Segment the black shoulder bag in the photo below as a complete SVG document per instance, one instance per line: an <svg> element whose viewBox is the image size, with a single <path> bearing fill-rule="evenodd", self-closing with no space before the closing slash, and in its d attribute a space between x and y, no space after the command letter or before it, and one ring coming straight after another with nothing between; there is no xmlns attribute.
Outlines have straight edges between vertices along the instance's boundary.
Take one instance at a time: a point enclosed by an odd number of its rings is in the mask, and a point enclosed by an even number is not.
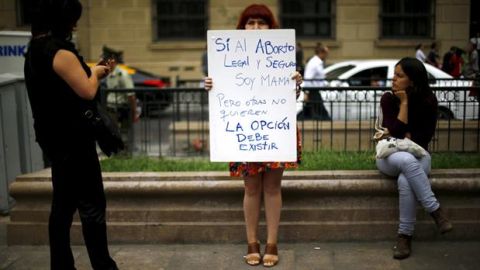
<svg viewBox="0 0 480 270"><path fill-rule="evenodd" d="M103 153L110 157L112 154L117 153L126 148L122 139L120 131L117 123L99 101L94 100L88 102L88 107L84 110L83 114L92 130L95 138L99 146Z"/></svg>

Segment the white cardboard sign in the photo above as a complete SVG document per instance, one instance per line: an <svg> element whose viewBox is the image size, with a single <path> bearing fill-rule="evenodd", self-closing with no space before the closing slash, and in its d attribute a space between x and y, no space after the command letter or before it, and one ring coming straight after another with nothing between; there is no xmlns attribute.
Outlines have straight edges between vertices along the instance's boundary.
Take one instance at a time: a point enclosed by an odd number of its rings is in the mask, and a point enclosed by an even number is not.
<svg viewBox="0 0 480 270"><path fill-rule="evenodd" d="M210 154L210 161L296 161L297 157L296 144L296 107L295 80L291 78L295 70L295 31L291 29L282 30L211 30L207 32L208 54L208 69L209 75L213 80L213 87L209 93Z"/></svg>

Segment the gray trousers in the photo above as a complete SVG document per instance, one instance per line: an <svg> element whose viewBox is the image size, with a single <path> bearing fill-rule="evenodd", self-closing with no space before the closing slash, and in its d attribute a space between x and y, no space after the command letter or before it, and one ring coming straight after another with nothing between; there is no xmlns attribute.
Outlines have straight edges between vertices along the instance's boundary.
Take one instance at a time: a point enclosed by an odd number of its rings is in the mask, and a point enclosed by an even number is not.
<svg viewBox="0 0 480 270"><path fill-rule="evenodd" d="M399 196L399 223L398 234L413 235L416 218L416 201L418 200L426 211L430 213L438 209L440 206L432 190L428 177L431 167L431 156L429 155L419 159L407 152L396 152L384 159L376 159L377 168L383 173L387 175L397 177Z"/></svg>

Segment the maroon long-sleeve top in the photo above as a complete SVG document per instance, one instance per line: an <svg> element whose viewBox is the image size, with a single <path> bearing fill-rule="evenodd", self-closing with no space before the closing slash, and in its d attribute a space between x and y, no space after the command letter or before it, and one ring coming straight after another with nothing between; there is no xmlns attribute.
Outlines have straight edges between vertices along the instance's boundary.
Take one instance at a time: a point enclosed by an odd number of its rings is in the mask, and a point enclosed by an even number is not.
<svg viewBox="0 0 480 270"><path fill-rule="evenodd" d="M413 100L409 99L408 108L408 122L407 124L399 120L398 116L400 108L400 101L392 92L386 92L382 97L380 103L382 109L383 117L382 126L387 128L393 137L404 139L407 133L411 135L410 139L418 144L428 151L428 145L434 134L437 121L437 98L432 94L422 100Z"/></svg>

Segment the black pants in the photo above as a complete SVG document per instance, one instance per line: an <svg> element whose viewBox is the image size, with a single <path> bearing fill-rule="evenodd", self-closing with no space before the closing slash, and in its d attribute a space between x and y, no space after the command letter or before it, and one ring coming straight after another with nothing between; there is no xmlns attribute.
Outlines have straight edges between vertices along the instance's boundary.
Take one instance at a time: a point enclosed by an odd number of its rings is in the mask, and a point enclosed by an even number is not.
<svg viewBox="0 0 480 270"><path fill-rule="evenodd" d="M305 106L305 110L304 114L306 119L326 120L330 120L331 119L329 114L325 107L322 97L319 91L317 90L316 90L309 91L308 97L309 99Z"/></svg>
<svg viewBox="0 0 480 270"><path fill-rule="evenodd" d="M70 244L70 230L74 213L78 209L82 225L83 235L93 269L118 269L109 254L107 242L105 213L106 209L106 203L100 167L94 141L77 144L72 149L57 151L51 156L52 168L53 197L49 225L49 232L51 263L51 270L66 270L75 269L73 256Z"/></svg>

